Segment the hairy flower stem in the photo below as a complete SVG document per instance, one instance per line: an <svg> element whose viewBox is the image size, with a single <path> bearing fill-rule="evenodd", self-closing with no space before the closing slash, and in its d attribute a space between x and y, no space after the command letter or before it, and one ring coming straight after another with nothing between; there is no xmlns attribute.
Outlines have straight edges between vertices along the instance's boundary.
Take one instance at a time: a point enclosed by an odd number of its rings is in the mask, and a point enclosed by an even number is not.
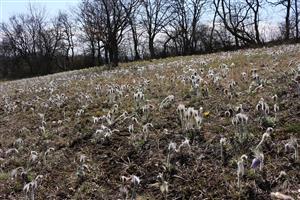
<svg viewBox="0 0 300 200"><path fill-rule="evenodd" d="M136 186L134 186L132 191L131 200L136 200Z"/></svg>
<svg viewBox="0 0 300 200"><path fill-rule="evenodd" d="M221 144L221 160L223 164L224 162L224 157L223 148L223 144Z"/></svg>

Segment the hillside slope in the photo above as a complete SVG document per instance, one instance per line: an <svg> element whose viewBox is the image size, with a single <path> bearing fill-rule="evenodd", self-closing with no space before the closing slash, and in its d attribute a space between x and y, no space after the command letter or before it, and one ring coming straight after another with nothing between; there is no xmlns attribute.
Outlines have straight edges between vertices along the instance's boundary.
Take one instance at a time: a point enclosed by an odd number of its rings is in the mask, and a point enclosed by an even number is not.
<svg viewBox="0 0 300 200"><path fill-rule="evenodd" d="M288 45L271 48L242 50L198 56L182 57L156 61L152 63L136 63L131 66L103 72L93 69L56 74L50 76L0 83L0 199L25 199L26 195L35 195L36 199L123 199L135 196L139 199L269 199L280 192L296 199L300 197L300 159L298 154L300 131L300 87L299 83L300 65L300 45Z"/></svg>

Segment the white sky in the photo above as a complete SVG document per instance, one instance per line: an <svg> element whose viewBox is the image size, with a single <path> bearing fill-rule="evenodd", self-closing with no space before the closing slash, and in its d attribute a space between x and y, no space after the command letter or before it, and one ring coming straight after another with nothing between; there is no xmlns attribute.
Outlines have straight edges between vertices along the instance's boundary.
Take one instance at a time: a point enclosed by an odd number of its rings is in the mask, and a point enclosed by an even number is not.
<svg viewBox="0 0 300 200"><path fill-rule="evenodd" d="M30 2L33 6L44 7L46 8L47 16L51 17L57 14L59 10L67 10L72 7L76 6L80 1L81 0L0 0L0 22L7 22L9 18L10 17L15 14L26 13L28 9L29 4Z"/></svg>

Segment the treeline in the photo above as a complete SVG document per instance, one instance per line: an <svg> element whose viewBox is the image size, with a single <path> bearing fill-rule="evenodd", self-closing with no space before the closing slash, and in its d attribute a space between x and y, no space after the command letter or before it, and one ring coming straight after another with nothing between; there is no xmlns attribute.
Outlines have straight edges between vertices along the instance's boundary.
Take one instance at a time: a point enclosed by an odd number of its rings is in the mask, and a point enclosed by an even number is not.
<svg viewBox="0 0 300 200"><path fill-rule="evenodd" d="M261 46L271 41L295 41L299 39L299 12L297 0L172 0L83 0L79 5L68 12L59 12L57 16L49 20L45 15L45 10L30 6L27 13L13 16L6 22L1 24L0 61L0 77L5 78L15 78L41 75L93 66L106 64L111 67L116 67L120 61L124 62L133 60L158 58L170 56L197 54L229 49L241 48L252 46ZM267 9L273 9L280 8L284 14L284 18L278 26L280 33L272 35L276 30L269 30L273 27L268 25L261 19ZM278 13L274 13L274 18L278 18Z"/></svg>

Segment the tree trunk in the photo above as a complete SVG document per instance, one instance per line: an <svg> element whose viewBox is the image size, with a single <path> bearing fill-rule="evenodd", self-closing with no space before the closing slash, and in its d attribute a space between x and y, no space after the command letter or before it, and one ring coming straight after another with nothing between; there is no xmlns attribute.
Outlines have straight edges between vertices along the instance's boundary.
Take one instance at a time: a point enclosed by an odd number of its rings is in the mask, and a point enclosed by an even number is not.
<svg viewBox="0 0 300 200"><path fill-rule="evenodd" d="M115 67L117 67L119 63L119 59L118 44L116 38L112 38L110 41L109 51L110 65L110 66L114 68Z"/></svg>
<svg viewBox="0 0 300 200"><path fill-rule="evenodd" d="M91 45L91 65L94 66L95 66L95 46L94 41L90 41Z"/></svg>
<svg viewBox="0 0 300 200"><path fill-rule="evenodd" d="M287 0L287 8L285 22L285 40L289 40L290 38L290 14L291 4L291 0Z"/></svg>
<svg viewBox="0 0 300 200"><path fill-rule="evenodd" d="M138 50L138 41L136 37L134 35L133 39L134 45L134 50L135 54L134 59L136 60L140 60L140 56Z"/></svg>
<svg viewBox="0 0 300 200"><path fill-rule="evenodd" d="M134 60L139 60L140 58L140 56L138 50L138 38L136 29L135 29L134 25L130 19L130 24L132 32L133 39L134 45L134 55L135 53L134 57Z"/></svg>
<svg viewBox="0 0 300 200"><path fill-rule="evenodd" d="M295 18L296 32L296 39L299 39L299 19L298 4L298 0L295 0Z"/></svg>
<svg viewBox="0 0 300 200"><path fill-rule="evenodd" d="M108 64L109 62L109 54L107 46L105 44L104 49L105 63Z"/></svg>
<svg viewBox="0 0 300 200"><path fill-rule="evenodd" d="M210 33L209 42L210 49L211 53L213 49L212 40L213 42L213 35L215 28L215 23L217 15L217 11L215 11L212 24L212 28ZM218 9L218 8L219 7L215 8Z"/></svg>
<svg viewBox="0 0 300 200"><path fill-rule="evenodd" d="M167 52L167 45L172 39L170 36L164 43L163 48L163 52L162 56L165 57L166 57L168 53Z"/></svg>
<svg viewBox="0 0 300 200"><path fill-rule="evenodd" d="M153 37L149 37L149 45L150 57L151 59L155 58L154 42L154 38Z"/></svg>
<svg viewBox="0 0 300 200"><path fill-rule="evenodd" d="M256 38L256 42L259 44L261 44L260 36L259 27L259 9L260 3L259 5L259 0L256 0L256 9L254 9L254 22L255 30Z"/></svg>
<svg viewBox="0 0 300 200"><path fill-rule="evenodd" d="M97 42L97 53L98 65L101 65L102 63L101 49L101 45L99 39Z"/></svg>
<svg viewBox="0 0 300 200"><path fill-rule="evenodd" d="M261 44L260 36L259 29L258 21L257 17L258 19L257 15L256 13L254 19L255 17L254 21L255 19L255 27L256 41L258 44Z"/></svg>
<svg viewBox="0 0 300 200"><path fill-rule="evenodd" d="M234 38L235 36L235 45L237 49L239 47L239 43L238 38L235 34Z"/></svg>

